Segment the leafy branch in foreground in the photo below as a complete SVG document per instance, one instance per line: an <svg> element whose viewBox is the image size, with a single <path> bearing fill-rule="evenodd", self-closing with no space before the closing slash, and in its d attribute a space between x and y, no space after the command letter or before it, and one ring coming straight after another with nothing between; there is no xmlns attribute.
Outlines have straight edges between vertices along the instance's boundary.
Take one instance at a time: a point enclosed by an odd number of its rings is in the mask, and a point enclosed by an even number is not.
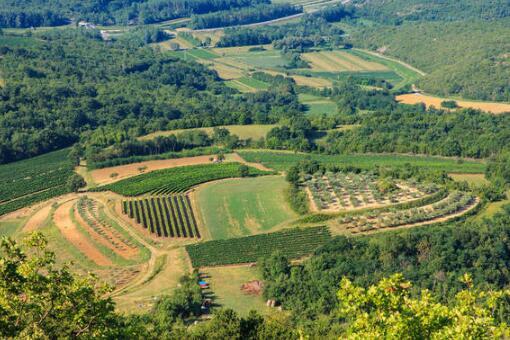
<svg viewBox="0 0 510 340"><path fill-rule="evenodd" d="M355 286L349 279L343 278L337 295L340 301L340 315L348 321L346 330L348 338L355 339L395 338L404 339L422 339L426 338L439 339L474 338L501 338L510 336L510 328L505 322L498 323L495 314L505 298L510 296L510 290L498 291L481 291L474 289L471 277L467 274L461 279L468 288L459 292L450 306L439 303L428 290L422 290L418 297L411 297L411 283L403 279L403 274L395 274L366 289Z"/></svg>
<svg viewBox="0 0 510 340"><path fill-rule="evenodd" d="M99 285L95 277L77 277L72 274L67 266L56 268L55 254L46 249L47 242L41 234L34 234L23 242L27 250L23 250L15 241L5 238L1 241L0 258L0 338L57 338L102 337L111 336L117 319L114 310L114 304L111 299L102 297L112 289L107 286Z"/></svg>

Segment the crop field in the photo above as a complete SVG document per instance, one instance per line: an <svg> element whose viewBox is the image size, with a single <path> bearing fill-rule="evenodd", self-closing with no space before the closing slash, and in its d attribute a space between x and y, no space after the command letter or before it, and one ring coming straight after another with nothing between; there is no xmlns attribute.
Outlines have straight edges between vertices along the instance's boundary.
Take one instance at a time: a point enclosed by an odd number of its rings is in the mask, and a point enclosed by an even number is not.
<svg viewBox="0 0 510 340"><path fill-rule="evenodd" d="M306 175L304 184L309 194L312 205L314 211L331 212L337 212L343 210L349 210L383 206L413 201L423 197L428 194L435 193L438 189L434 184L427 185L420 183L414 183L401 181L394 183L386 181L386 183L393 186L387 190L380 185L381 181L377 176L371 173L347 173L339 172L335 173L331 172L327 172L323 174Z"/></svg>
<svg viewBox="0 0 510 340"><path fill-rule="evenodd" d="M308 154L301 153L283 152L264 150L240 150L238 153L248 162L262 163L264 165L277 171L283 171L300 161L308 157L313 160L319 161L327 165L334 165L353 166L365 169L373 169L376 165L398 167L404 166L408 163L421 168L448 172L449 173L484 173L486 165L483 161L465 160L459 162L455 159L451 159L438 157L383 154L366 154L332 155Z"/></svg>
<svg viewBox="0 0 510 340"><path fill-rule="evenodd" d="M150 193L154 195L162 195L185 192L194 186L203 183L215 180L227 178L240 177L240 163L228 162L226 163L221 163L197 165L174 168L154 171L149 173L136 176L94 189L96 191L102 191L109 190L125 196L135 196ZM252 176L268 174L267 172L253 168L249 168L249 172Z"/></svg>
<svg viewBox="0 0 510 340"><path fill-rule="evenodd" d="M345 51L322 51L318 52L310 52L301 54L303 59L309 62L313 71L338 72L351 72L355 71L359 72L388 71L389 69L384 65L374 62L365 60Z"/></svg>
<svg viewBox="0 0 510 340"><path fill-rule="evenodd" d="M308 255L331 239L330 233L327 227L321 226L322 227L295 228L277 232L224 240L217 240L185 246L191 259L193 268L257 262L256 261L260 258L271 254L277 251L281 252L291 259L296 259Z"/></svg>
<svg viewBox="0 0 510 340"><path fill-rule="evenodd" d="M285 191L289 185L282 176L262 176L253 178L235 179L213 183L199 187L195 194L197 204L204 222L212 239L224 239L234 237L245 236L265 232L274 231L284 222L297 217L297 216L286 203Z"/></svg>
<svg viewBox="0 0 510 340"><path fill-rule="evenodd" d="M197 238L201 238L188 195L170 195L168 196L149 197L141 199L122 201L122 212L127 215L152 233L158 236L170 237Z"/></svg>
<svg viewBox="0 0 510 340"><path fill-rule="evenodd" d="M475 101L457 100L449 98L443 98L432 96L427 95L419 93L413 93L411 94L405 94L396 96L396 100L401 103L406 104L410 104L412 105L422 103L429 107L441 108L441 102L449 100L455 100L457 104L460 108L469 108L476 109L495 114L501 114L510 112L510 103L504 103L482 102Z"/></svg>
<svg viewBox="0 0 510 340"><path fill-rule="evenodd" d="M67 157L68 149L61 150L24 160L3 165L0 165L0 174L2 181L0 184L0 215L13 211L18 209L68 192L66 185L67 178L73 173L73 169Z"/></svg>
<svg viewBox="0 0 510 340"><path fill-rule="evenodd" d="M269 88L269 84L256 79L245 76L240 77L242 78L230 80L225 83L228 86L238 90L243 93L252 92L256 92L260 90L265 90Z"/></svg>
<svg viewBox="0 0 510 340"><path fill-rule="evenodd" d="M338 222L348 231L354 234L362 232L371 232L382 229L433 223L446 221L458 216L475 207L479 201L474 195L462 192L452 192L445 198L437 202L424 206L401 210L397 210L381 213L367 213L366 215L350 216L341 217Z"/></svg>
<svg viewBox="0 0 510 340"><path fill-rule="evenodd" d="M329 99L329 98L316 96L307 94L299 94L299 99L302 104L306 105L307 113L311 115L319 115L323 114L332 115L337 114L337 107L336 103Z"/></svg>
<svg viewBox="0 0 510 340"><path fill-rule="evenodd" d="M332 82L331 80L315 77L309 76L295 75L290 76L295 80L297 85L313 87L314 88L321 88L330 87L332 86Z"/></svg>
<svg viewBox="0 0 510 340"><path fill-rule="evenodd" d="M279 125L275 124L269 124L265 125L257 124L253 124L251 125L228 125L218 126L218 128L223 128L228 129L230 133L238 136L241 140L245 140L250 139L257 140L261 138L265 138L268 132ZM213 127L206 127L204 128L180 129L175 130L161 131L155 132L139 138L143 140L152 139L159 136L167 136L173 134L177 134L188 131L202 131L206 132L211 137L214 129Z"/></svg>

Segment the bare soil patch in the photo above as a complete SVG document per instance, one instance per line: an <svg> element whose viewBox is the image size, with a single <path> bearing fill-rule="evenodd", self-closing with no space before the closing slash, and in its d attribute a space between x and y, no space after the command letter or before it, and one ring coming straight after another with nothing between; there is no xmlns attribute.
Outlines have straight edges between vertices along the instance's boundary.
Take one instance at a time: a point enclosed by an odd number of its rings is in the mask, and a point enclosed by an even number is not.
<svg viewBox="0 0 510 340"><path fill-rule="evenodd" d="M46 220L49 216L52 206L52 204L47 204L47 205L43 207L39 210L29 219L25 225L22 230L25 233L29 233L37 230Z"/></svg>
<svg viewBox="0 0 510 340"><path fill-rule="evenodd" d="M54 216L54 222L64 237L81 252L97 264L101 266L109 266L113 263L95 247L77 228L71 218L71 212L77 200L71 200L60 205L56 210Z"/></svg>
<svg viewBox="0 0 510 340"><path fill-rule="evenodd" d="M245 294L252 295L257 295L257 296L261 294L263 287L263 282L259 280L254 280L246 283L242 284L241 289Z"/></svg>

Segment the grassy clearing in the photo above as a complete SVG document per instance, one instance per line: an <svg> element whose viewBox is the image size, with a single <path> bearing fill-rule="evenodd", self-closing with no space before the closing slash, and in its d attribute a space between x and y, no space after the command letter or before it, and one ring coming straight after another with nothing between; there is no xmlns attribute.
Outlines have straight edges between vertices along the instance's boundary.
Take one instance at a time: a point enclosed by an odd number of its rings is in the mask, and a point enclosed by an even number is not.
<svg viewBox="0 0 510 340"><path fill-rule="evenodd" d="M484 172L486 165L482 161L466 160L459 162L455 159L451 159L438 157L383 154L362 154L340 155L326 155L284 152L264 150L245 150L237 152L247 161L260 163L279 172L287 169L294 164L308 157L326 164L332 165L337 164L346 165L350 165L366 169L370 169L377 165L382 166L403 166L407 163L427 169L445 171L449 173L473 173L478 174Z"/></svg>
<svg viewBox="0 0 510 340"><path fill-rule="evenodd" d="M407 85L410 85L417 81L424 73L405 64L397 60L388 57L380 56L373 52L356 49L351 49L346 52L357 57L371 62L375 62L385 66L393 71L403 79L400 82L395 84L397 89Z"/></svg>
<svg viewBox="0 0 510 340"><path fill-rule="evenodd" d="M204 223L207 227L212 239L224 239L239 236L246 236L276 230L284 222L297 217L286 202L285 194L288 184L282 176L266 176L258 178L235 179L208 184L198 189L196 195L198 204Z"/></svg>
<svg viewBox="0 0 510 340"><path fill-rule="evenodd" d="M0 237L15 237L19 234L18 232L23 226L27 220L27 218L18 218L14 219L4 220L0 221Z"/></svg>
<svg viewBox="0 0 510 340"><path fill-rule="evenodd" d="M496 214L502 211L503 207L507 205L510 205L510 191L508 191L507 194L507 198L504 200L497 202L491 202L487 204L481 212L477 215L475 219L478 221L484 220L482 219L486 218L491 218Z"/></svg>
<svg viewBox="0 0 510 340"><path fill-rule="evenodd" d="M241 140L252 139L257 140L266 136L269 131L278 125L273 124L263 125L254 124L252 125L239 125L217 126L220 128L225 128L229 130L231 134L236 134ZM141 137L139 138L143 140L152 139L158 136L167 136L173 134L178 134L187 131L195 131L197 130L206 132L207 134L211 136L213 132L214 128L212 127L207 127L205 128L183 129L172 130L166 131L159 131Z"/></svg>
<svg viewBox="0 0 510 340"><path fill-rule="evenodd" d="M465 181L472 185L479 186L486 184L490 183L489 182L485 177L484 173L478 174L464 174L450 173L449 175L452 179L456 181L461 182Z"/></svg>
<svg viewBox="0 0 510 340"><path fill-rule="evenodd" d="M242 315L247 315L252 309L262 314L268 314L271 310L265 304L262 296L258 295L251 295L247 294L241 290L241 285L253 280L261 280L260 275L257 268L246 266L234 266L232 267L225 267L209 268L204 272L211 277L207 279L210 284L211 289L215 297L213 302L218 304L223 308L232 308Z"/></svg>
<svg viewBox="0 0 510 340"><path fill-rule="evenodd" d="M510 112L510 103L481 102L475 101L458 100L449 98L444 98L427 95L419 93L413 93L411 94L406 94L397 96L396 99L398 101L405 104L417 104L422 103L429 107L442 108L441 103L448 100L455 100L457 104L460 108L469 108L476 109L495 114L500 114Z"/></svg>
<svg viewBox="0 0 510 340"><path fill-rule="evenodd" d="M321 114L325 114L332 115L336 114L338 109L336 104L328 98L316 96L308 94L299 94L299 100L302 104L306 104L307 112L312 115Z"/></svg>

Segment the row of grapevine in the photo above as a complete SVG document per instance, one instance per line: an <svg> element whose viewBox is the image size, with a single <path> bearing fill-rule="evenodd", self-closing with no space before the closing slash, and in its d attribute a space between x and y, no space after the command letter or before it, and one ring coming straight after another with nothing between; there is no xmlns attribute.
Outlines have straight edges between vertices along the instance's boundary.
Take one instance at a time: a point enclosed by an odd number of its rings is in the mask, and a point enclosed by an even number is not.
<svg viewBox="0 0 510 340"><path fill-rule="evenodd" d="M98 191L110 190L115 192L124 196L135 196L150 193L157 195L164 195L172 193L180 193L185 191L196 185L210 181L227 178L240 177L241 173L240 169L241 163L228 162L226 163L220 163L186 166L155 171L133 177L108 185L94 189ZM249 168L249 175L259 175L268 173L254 168Z"/></svg>
<svg viewBox="0 0 510 340"><path fill-rule="evenodd" d="M200 238L200 234L188 195L181 194L177 195L162 196L123 201L122 206L123 213L127 215L145 228L159 236L169 237Z"/></svg>
<svg viewBox="0 0 510 340"><path fill-rule="evenodd" d="M324 226L318 227L300 228L288 229L283 231L266 234L262 234L239 238L223 240L217 240L185 246L194 267L214 266L255 262L260 258L271 254L278 251L293 259L302 257L308 255L331 239L331 235L328 228Z"/></svg>

